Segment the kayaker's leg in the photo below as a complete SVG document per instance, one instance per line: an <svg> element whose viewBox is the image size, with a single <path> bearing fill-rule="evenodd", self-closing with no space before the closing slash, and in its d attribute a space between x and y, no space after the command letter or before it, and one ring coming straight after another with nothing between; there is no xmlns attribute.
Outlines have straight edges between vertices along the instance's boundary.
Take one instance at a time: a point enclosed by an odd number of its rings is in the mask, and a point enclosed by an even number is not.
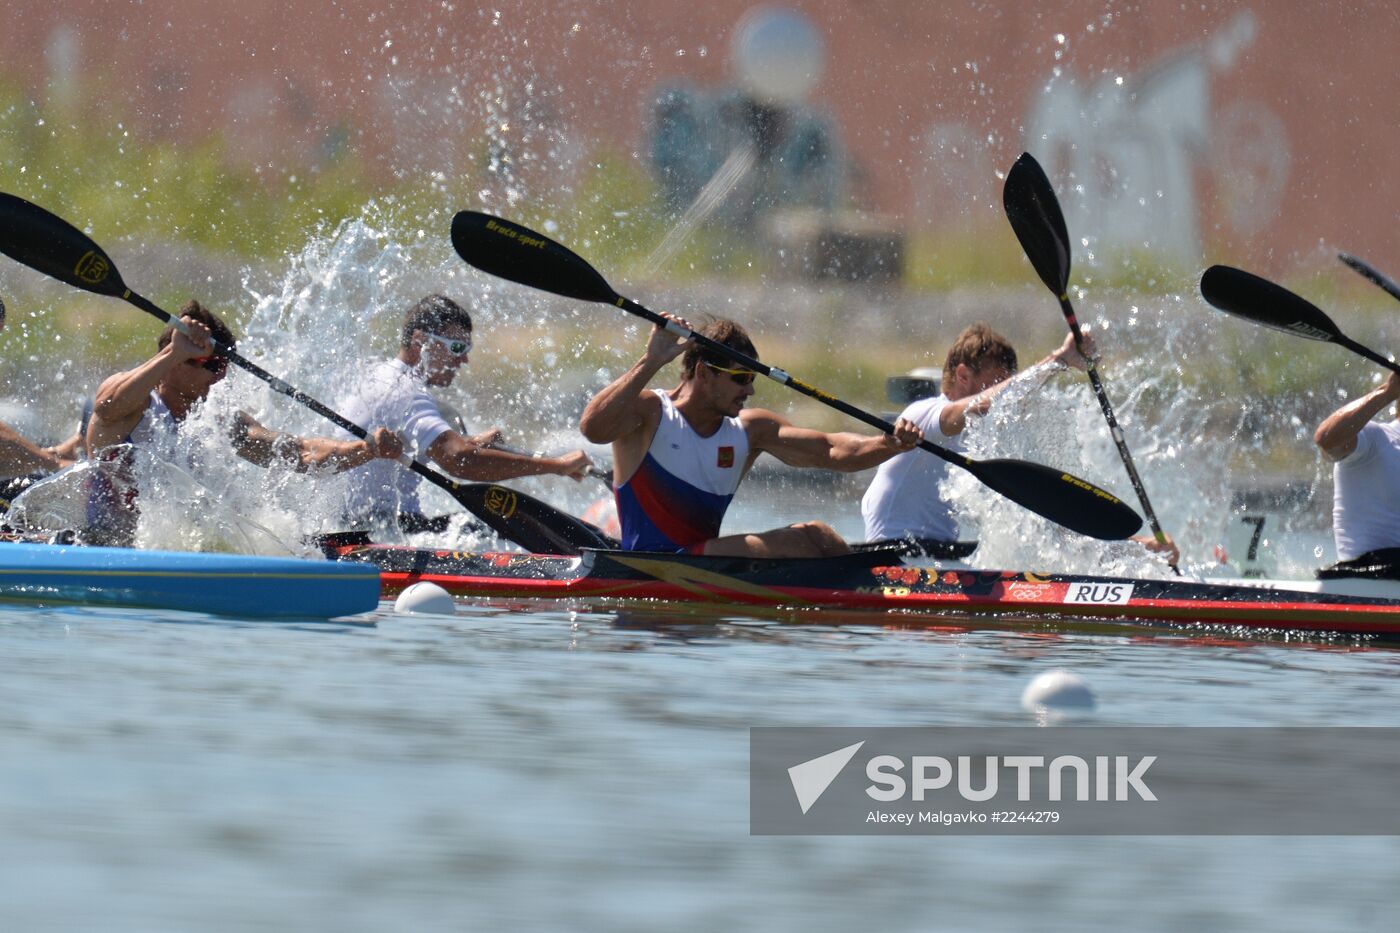
<svg viewBox="0 0 1400 933"><path fill-rule="evenodd" d="M817 520L758 533L726 536L711 540L705 546L703 553L707 556L745 556L775 558L797 558L835 556L850 553L850 546L828 525Z"/></svg>

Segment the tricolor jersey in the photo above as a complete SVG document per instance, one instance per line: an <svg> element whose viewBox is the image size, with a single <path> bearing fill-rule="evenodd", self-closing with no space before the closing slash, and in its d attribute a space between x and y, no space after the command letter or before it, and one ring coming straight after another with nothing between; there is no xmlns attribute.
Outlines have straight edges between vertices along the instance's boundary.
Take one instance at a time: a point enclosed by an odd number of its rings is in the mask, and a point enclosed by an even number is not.
<svg viewBox="0 0 1400 933"><path fill-rule="evenodd" d="M633 475L615 490L624 549L669 552L688 551L718 535L725 512L744 475L750 450L746 431L738 418L725 418L717 431L709 437L700 437L663 390L654 390L661 401L661 418L644 459Z"/></svg>

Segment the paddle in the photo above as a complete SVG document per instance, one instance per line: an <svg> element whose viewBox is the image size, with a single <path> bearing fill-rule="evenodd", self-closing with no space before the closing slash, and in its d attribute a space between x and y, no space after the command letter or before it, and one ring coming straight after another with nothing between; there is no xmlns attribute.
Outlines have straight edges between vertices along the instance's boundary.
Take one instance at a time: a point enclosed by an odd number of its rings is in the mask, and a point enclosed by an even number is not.
<svg viewBox="0 0 1400 933"><path fill-rule="evenodd" d="M1227 266L1215 265L1206 270L1201 279L1201 291L1207 302L1218 309L1253 321L1267 327L1316 341L1336 343L1392 371L1400 372L1400 366L1344 335L1326 314L1309 302L1281 286L1247 272Z"/></svg>
<svg viewBox="0 0 1400 933"><path fill-rule="evenodd" d="M10 194L0 192L0 251L26 266L83 290L120 298L188 335L188 325L126 287L112 260L93 240L64 220L38 206ZM498 485L456 482L403 454L400 463L449 494L501 536L532 552L577 554L580 547L607 547L607 539L595 528L522 493ZM216 352L268 384L272 389L297 401L361 439L368 437L366 430L237 354L233 349L214 343Z"/></svg>
<svg viewBox="0 0 1400 933"><path fill-rule="evenodd" d="M1338 254L1338 258L1354 270L1381 288L1393 297L1400 301L1400 286L1365 261L1348 253L1343 252Z"/></svg>
<svg viewBox="0 0 1400 933"><path fill-rule="evenodd" d="M743 367L766 376L884 432L893 433L894 425L798 380L786 373L712 340L619 295L585 260L551 239L517 224L481 213L465 211L454 216L451 239L459 255L475 268L506 279L566 297L612 304L683 339L692 339ZM989 488L1056 523L1089 536L1104 539L1127 538L1142 525L1140 517L1112 494L1065 472L1034 463L1007 459L979 461L923 440L920 448L970 472Z"/></svg>
<svg viewBox="0 0 1400 933"><path fill-rule="evenodd" d="M1077 348L1088 361L1087 372L1092 388L1109 428L1110 433L1156 541L1165 547L1167 541L1134 463L1093 358L1083 352L1083 334L1067 293L1071 261L1070 243L1065 221L1052 185L1039 163L1028 153L1023 153L1014 164L1005 180L1003 194L1004 207L1011 226L1038 275L1057 298Z"/></svg>

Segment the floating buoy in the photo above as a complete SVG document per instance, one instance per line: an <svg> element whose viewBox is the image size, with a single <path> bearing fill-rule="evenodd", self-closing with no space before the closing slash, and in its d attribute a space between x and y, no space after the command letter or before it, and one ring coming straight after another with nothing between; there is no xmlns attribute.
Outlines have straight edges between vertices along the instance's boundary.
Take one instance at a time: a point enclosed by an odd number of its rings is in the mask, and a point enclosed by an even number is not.
<svg viewBox="0 0 1400 933"><path fill-rule="evenodd" d="M402 614L431 614L450 615L455 614L456 608L451 595L439 585L429 582L419 582L411 585L401 592L394 604L394 612Z"/></svg>
<svg viewBox="0 0 1400 933"><path fill-rule="evenodd" d="M1055 670L1038 675L1027 686L1023 692L1021 702L1024 709L1033 712L1048 710L1086 710L1095 708L1096 699L1088 684L1079 676L1064 670Z"/></svg>

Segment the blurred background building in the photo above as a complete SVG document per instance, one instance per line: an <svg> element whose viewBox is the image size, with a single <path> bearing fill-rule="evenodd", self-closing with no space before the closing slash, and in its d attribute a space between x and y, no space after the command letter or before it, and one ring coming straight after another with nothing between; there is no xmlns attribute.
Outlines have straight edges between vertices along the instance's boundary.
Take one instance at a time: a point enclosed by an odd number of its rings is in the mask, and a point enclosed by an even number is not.
<svg viewBox="0 0 1400 933"><path fill-rule="evenodd" d="M10 17L0 40L0 76L43 110L147 139L189 142L224 133L230 160L276 180L289 164L317 170L352 157L384 184L407 178L481 176L486 200L563 204L601 152L617 153L646 173L674 225L722 226L759 238L791 260L789 246L844 236L863 277L897 277L907 236L1001 237L1000 176L1023 148L1035 152L1059 186L1071 229L1096 262L1121 253L1191 269L1218 258L1277 272L1314 255L1320 242L1342 244L1383 259L1400 251L1400 186L1391 159L1400 141L1400 79L1392 65L1400 12L1380 0L1353 2L1345 15L1318 16L1316 6L1293 0L1263 4L1214 0L1184 8L1178 1L1020 3L812 0L754 9L750 0L589 2L552 0L505 8L461 2L386 5L382 0L254 0L219 7L166 0L67 0ZM796 267L815 274L834 271L808 256Z"/></svg>

